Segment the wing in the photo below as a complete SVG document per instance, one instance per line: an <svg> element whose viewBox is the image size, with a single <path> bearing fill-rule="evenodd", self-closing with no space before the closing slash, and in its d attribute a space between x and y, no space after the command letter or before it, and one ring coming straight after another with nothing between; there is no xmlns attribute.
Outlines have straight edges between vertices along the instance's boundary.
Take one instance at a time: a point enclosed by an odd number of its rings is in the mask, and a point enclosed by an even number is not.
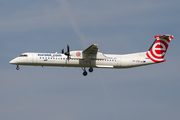
<svg viewBox="0 0 180 120"><path fill-rule="evenodd" d="M83 54L97 54L98 50L98 45L96 44L94 44L92 45L83 51Z"/></svg>
<svg viewBox="0 0 180 120"><path fill-rule="evenodd" d="M86 49L82 52L83 54L83 59L87 60L88 58L88 60L97 59L106 59L107 57L102 53L98 52L99 48L98 50L98 45L96 44L94 44L92 45Z"/></svg>

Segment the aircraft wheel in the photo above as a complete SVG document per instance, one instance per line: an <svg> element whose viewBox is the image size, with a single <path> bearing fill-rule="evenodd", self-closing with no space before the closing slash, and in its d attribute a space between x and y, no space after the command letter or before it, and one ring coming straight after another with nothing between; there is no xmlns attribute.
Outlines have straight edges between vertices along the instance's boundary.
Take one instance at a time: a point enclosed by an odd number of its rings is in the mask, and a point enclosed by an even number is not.
<svg viewBox="0 0 180 120"><path fill-rule="evenodd" d="M87 76L87 72L85 70L83 73L84 76Z"/></svg>
<svg viewBox="0 0 180 120"><path fill-rule="evenodd" d="M89 69L89 72L93 72L93 68L91 66Z"/></svg>
<svg viewBox="0 0 180 120"><path fill-rule="evenodd" d="M19 70L21 68L18 66L17 65L16 70Z"/></svg>

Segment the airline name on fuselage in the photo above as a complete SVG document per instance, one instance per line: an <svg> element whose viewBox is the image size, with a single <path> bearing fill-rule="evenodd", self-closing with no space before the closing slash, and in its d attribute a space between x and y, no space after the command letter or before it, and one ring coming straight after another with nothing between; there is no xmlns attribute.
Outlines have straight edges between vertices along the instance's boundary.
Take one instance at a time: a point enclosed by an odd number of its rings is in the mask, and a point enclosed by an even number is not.
<svg viewBox="0 0 180 120"><path fill-rule="evenodd" d="M107 57L107 59L118 59L115 57Z"/></svg>
<svg viewBox="0 0 180 120"><path fill-rule="evenodd" d="M51 57L49 56L58 57L62 57L62 55L60 54L38 54L38 56L48 56Z"/></svg>

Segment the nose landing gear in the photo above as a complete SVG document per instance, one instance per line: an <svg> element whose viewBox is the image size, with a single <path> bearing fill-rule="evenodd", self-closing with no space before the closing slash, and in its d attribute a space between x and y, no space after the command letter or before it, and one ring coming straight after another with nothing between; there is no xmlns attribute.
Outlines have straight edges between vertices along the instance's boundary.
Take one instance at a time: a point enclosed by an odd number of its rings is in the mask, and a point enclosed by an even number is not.
<svg viewBox="0 0 180 120"><path fill-rule="evenodd" d="M17 65L16 70L19 70L20 69L19 65Z"/></svg>

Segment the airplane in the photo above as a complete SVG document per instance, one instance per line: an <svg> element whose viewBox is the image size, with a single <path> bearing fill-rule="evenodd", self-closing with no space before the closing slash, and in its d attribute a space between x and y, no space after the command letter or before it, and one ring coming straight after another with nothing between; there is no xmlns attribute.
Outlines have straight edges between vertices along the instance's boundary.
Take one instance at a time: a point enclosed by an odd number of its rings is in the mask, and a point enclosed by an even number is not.
<svg viewBox="0 0 180 120"><path fill-rule="evenodd" d="M129 54L117 55L119 54L104 54L100 52L99 53L98 45L94 44L89 47L83 51L70 51L70 49L68 45L67 46L67 52L64 52L64 49L62 49L62 53L33 53L27 52L29 53L24 53L10 61L9 63L17 66L16 69L18 70L20 69L19 65L36 66L48 66L69 67L81 67L83 71L83 75L85 76L88 74L86 70L87 66L89 69L89 73L93 72L93 68L110 68L114 69L129 68L147 65L164 62L165 61L164 57L168 48L169 44L173 38L173 36L171 35L157 35L156 34L154 43L151 46L148 51Z"/></svg>

